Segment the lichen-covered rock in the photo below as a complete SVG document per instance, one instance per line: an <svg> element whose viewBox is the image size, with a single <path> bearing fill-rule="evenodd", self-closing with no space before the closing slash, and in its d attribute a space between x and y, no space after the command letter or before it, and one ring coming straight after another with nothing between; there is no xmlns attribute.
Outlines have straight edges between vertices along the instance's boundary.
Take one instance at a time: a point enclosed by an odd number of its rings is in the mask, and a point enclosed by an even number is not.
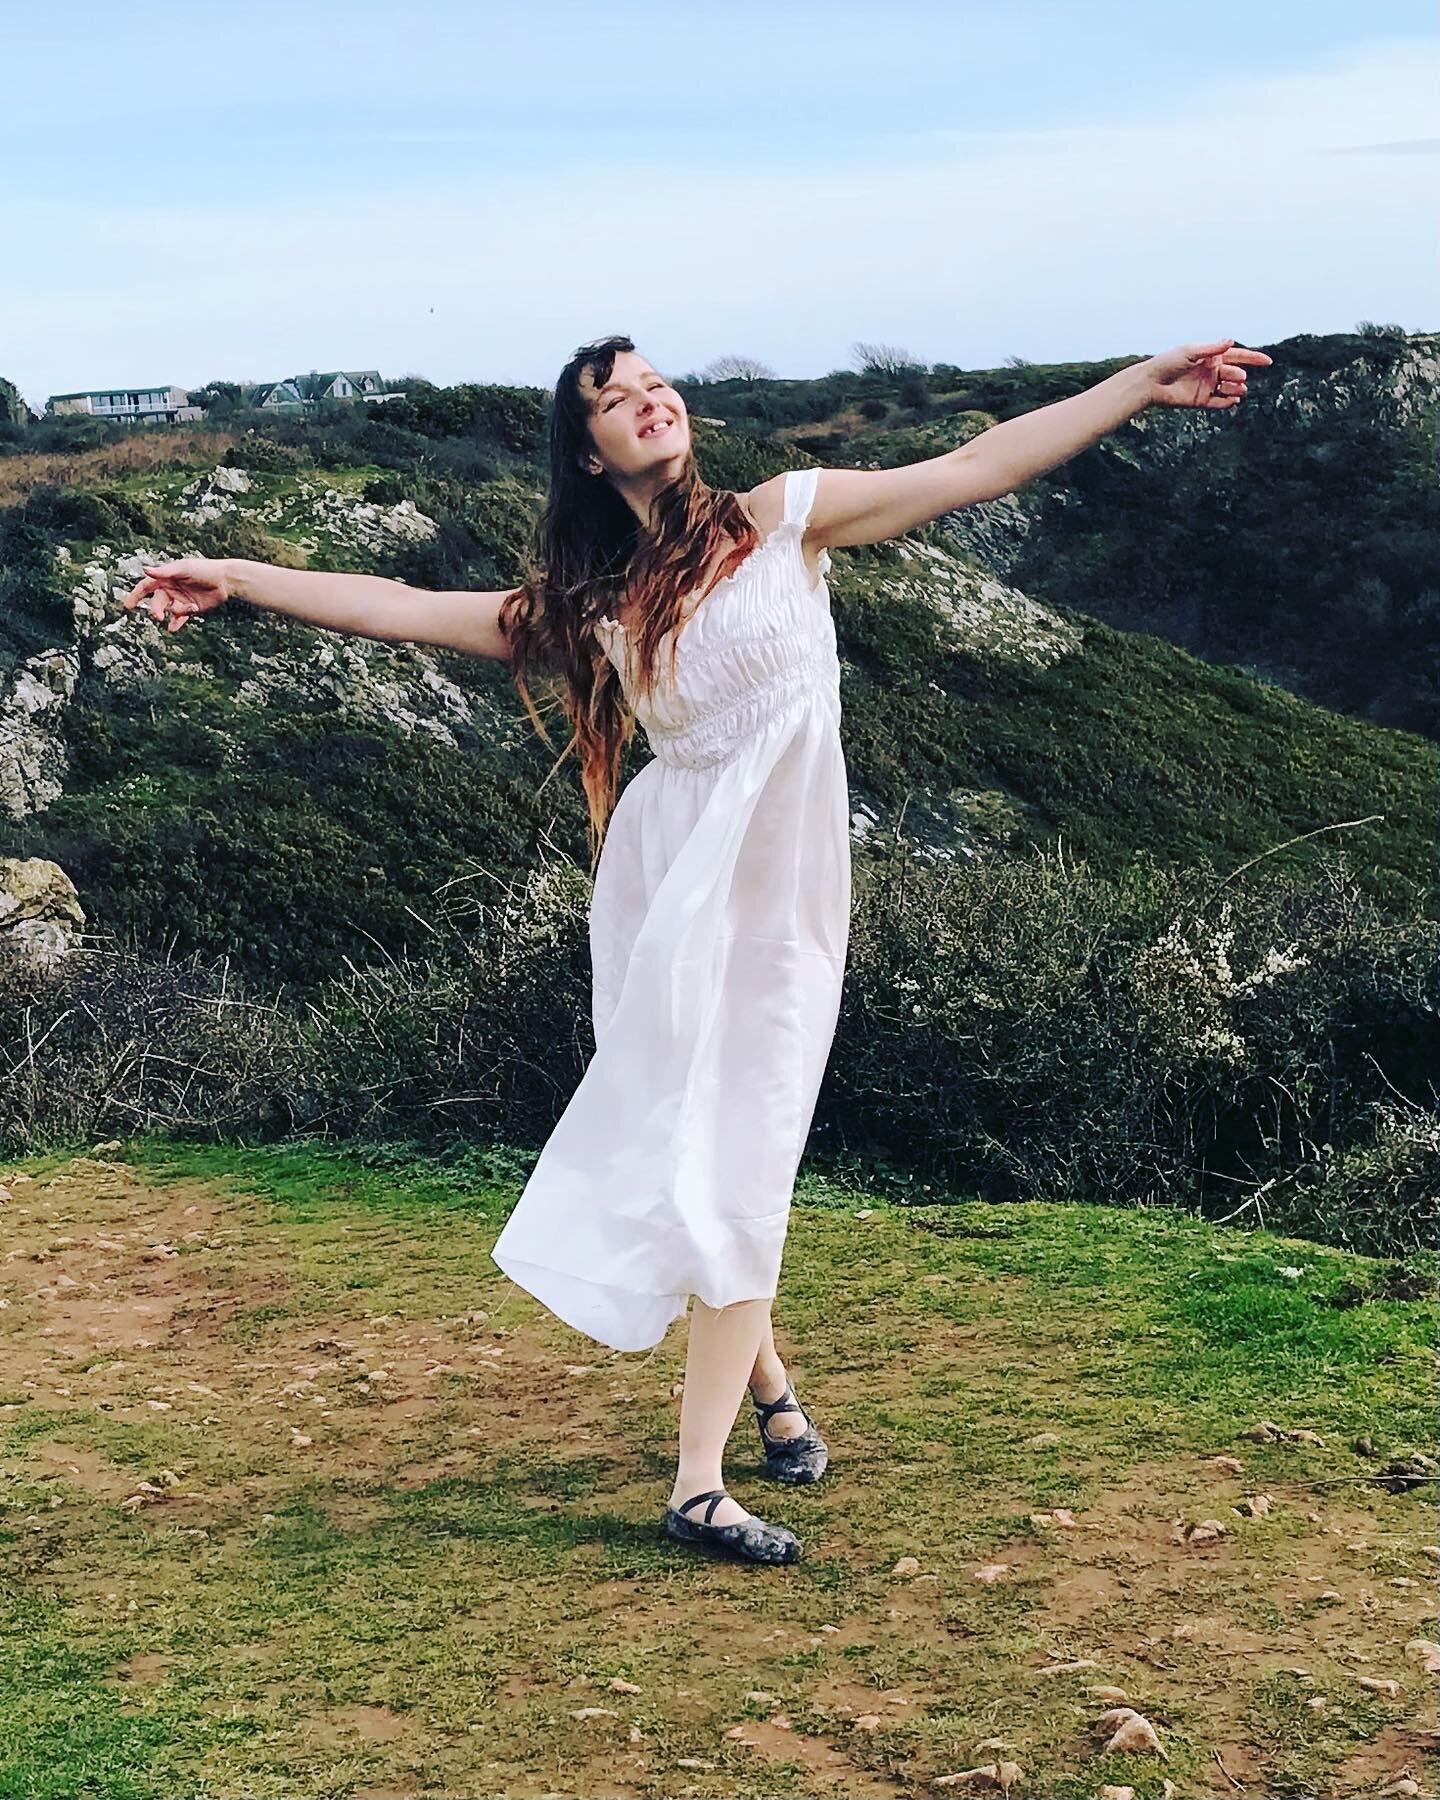
<svg viewBox="0 0 1440 1800"><path fill-rule="evenodd" d="M326 695L337 700L347 717L396 728L408 737L427 732L451 748L459 748L451 724L476 725L474 706L461 689L442 675L427 656L413 655L411 669L390 648L366 640L344 639L320 646L309 658L252 653L251 664L256 673L241 683L236 695L238 705L259 710L284 706L288 699Z"/></svg>
<svg viewBox="0 0 1440 1800"><path fill-rule="evenodd" d="M19 859L0 857L0 945L18 949L27 960L47 968L74 950L87 919L71 879L58 864L43 858Z"/></svg>
<svg viewBox="0 0 1440 1800"><path fill-rule="evenodd" d="M190 518L196 522L212 520L226 513L238 510L238 503L232 496L251 492L250 475L243 469L222 464L196 478L179 491L178 500Z"/></svg>
<svg viewBox="0 0 1440 1800"><path fill-rule="evenodd" d="M896 541L897 552L916 572L886 577L887 589L930 606L948 630L954 648L1045 668L1078 650L1084 638L1079 624L1043 606L937 545Z"/></svg>

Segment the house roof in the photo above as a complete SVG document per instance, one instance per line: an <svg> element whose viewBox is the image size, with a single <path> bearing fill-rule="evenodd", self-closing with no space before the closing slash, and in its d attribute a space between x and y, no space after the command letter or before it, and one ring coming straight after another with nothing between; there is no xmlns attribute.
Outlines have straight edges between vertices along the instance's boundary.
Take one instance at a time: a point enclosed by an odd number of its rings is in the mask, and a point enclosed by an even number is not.
<svg viewBox="0 0 1440 1800"><path fill-rule="evenodd" d="M55 394L48 397L47 405L54 401L81 398L91 398L116 393L160 392L168 394L176 384L172 383L136 384L117 384L92 390L83 390L71 393Z"/></svg>
<svg viewBox="0 0 1440 1800"><path fill-rule="evenodd" d="M344 375L353 385L360 386L366 377L374 377L377 387L380 383L379 370L337 370L328 372L318 372L293 378L293 384L305 398L312 398L328 389L340 375Z"/></svg>

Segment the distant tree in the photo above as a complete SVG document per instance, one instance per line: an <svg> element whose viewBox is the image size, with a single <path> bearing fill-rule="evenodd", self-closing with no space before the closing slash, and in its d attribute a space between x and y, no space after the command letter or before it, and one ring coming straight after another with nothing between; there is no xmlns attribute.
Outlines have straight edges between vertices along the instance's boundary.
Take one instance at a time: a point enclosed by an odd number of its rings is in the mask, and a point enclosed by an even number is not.
<svg viewBox="0 0 1440 1800"><path fill-rule="evenodd" d="M1037 365L1032 360L1016 354L1004 358L1004 366L1018 369L1035 367Z"/></svg>
<svg viewBox="0 0 1440 1800"><path fill-rule="evenodd" d="M240 383L216 380L189 392L190 403L202 407L207 413L219 418L234 412L242 403L243 388Z"/></svg>
<svg viewBox="0 0 1440 1800"><path fill-rule="evenodd" d="M858 341L852 347L852 352L862 373L894 377L928 373L928 365L903 348L891 345Z"/></svg>
<svg viewBox="0 0 1440 1800"><path fill-rule="evenodd" d="M776 379L776 370L757 359L741 355L722 355L708 364L702 373L702 379L717 382L726 380L739 379L749 382L759 379Z"/></svg>
<svg viewBox="0 0 1440 1800"><path fill-rule="evenodd" d="M902 406L913 409L923 409L930 402L930 392L926 378L919 374L906 376L900 385L898 397Z"/></svg>
<svg viewBox="0 0 1440 1800"><path fill-rule="evenodd" d="M1408 336L1406 328L1398 324L1381 324L1367 320L1358 322L1355 328L1356 334L1364 336L1403 337Z"/></svg>
<svg viewBox="0 0 1440 1800"><path fill-rule="evenodd" d="M0 424L24 427L33 422L28 406L13 383L0 377Z"/></svg>

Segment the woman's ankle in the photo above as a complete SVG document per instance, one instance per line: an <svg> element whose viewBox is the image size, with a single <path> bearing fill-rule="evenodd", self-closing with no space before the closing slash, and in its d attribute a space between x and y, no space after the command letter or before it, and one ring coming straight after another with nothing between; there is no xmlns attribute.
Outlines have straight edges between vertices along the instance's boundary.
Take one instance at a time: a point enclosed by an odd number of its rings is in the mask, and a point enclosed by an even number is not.
<svg viewBox="0 0 1440 1800"><path fill-rule="evenodd" d="M778 1358L764 1365L757 1363L750 1376L749 1387L752 1397L764 1405L782 1398L788 1385L788 1375L784 1364Z"/></svg>
<svg viewBox="0 0 1440 1800"><path fill-rule="evenodd" d="M725 1488L725 1482L722 1472L706 1471L696 1474L685 1468L677 1470L671 1492L671 1504L677 1505L697 1494Z"/></svg>

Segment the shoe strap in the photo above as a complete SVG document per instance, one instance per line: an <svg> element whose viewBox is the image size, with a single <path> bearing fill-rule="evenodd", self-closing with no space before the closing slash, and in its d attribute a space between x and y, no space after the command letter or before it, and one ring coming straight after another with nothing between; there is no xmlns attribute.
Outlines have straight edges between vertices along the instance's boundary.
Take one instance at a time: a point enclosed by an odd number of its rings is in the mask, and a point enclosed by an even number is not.
<svg viewBox="0 0 1440 1800"><path fill-rule="evenodd" d="M688 1499L676 1509L681 1515L704 1500L710 1502L703 1522L709 1524L720 1501L727 1497L725 1489L718 1489L696 1494Z"/></svg>
<svg viewBox="0 0 1440 1800"><path fill-rule="evenodd" d="M794 1393L793 1387L788 1383L782 1395L775 1403L762 1403L752 1395L752 1402L758 1415L762 1430L770 1418L777 1412L791 1411L800 1413L808 1418Z"/></svg>

